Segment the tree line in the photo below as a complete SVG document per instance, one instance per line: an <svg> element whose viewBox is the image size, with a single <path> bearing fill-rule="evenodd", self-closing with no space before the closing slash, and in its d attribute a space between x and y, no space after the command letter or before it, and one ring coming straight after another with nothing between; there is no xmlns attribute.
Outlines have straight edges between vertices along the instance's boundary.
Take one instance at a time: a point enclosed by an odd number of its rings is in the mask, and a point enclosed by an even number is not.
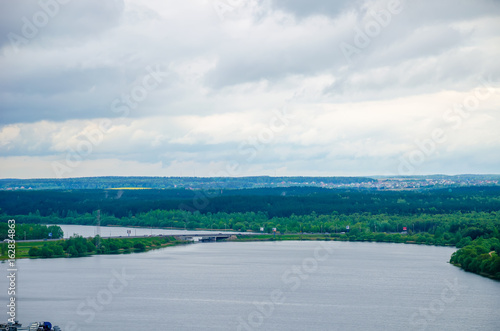
<svg viewBox="0 0 500 331"><path fill-rule="evenodd" d="M480 274L500 280L500 241L498 237L494 237L486 239L481 237L468 243L453 254L449 262L456 265L464 269L464 270Z"/></svg>
<svg viewBox="0 0 500 331"><path fill-rule="evenodd" d="M181 242L172 237L131 238L112 238L104 239L98 236L91 238L84 238L81 236L75 236L65 240L46 243L41 247L34 246L30 248L28 253L30 257L52 258L53 257L79 257L97 254L114 254L123 253L140 252L161 247L180 243Z"/></svg>
<svg viewBox="0 0 500 331"><path fill-rule="evenodd" d="M50 226L38 224L22 224L25 222L16 222L15 231L15 240L25 240L48 239L56 239L63 238L63 231L59 226L55 225L50 225ZM8 238L8 230L9 228L6 220L0 223L0 240L4 240ZM40 219L36 222L30 222L33 223L40 223Z"/></svg>

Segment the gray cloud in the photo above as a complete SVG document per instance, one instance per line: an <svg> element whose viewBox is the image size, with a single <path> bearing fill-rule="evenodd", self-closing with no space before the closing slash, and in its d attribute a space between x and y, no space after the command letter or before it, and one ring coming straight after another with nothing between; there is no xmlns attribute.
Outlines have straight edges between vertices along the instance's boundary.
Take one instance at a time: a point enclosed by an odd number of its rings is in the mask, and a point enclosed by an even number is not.
<svg viewBox="0 0 500 331"><path fill-rule="evenodd" d="M271 0L271 7L275 9L283 10L291 13L297 17L302 18L312 15L326 15L334 17L338 15L343 11L353 8L361 3L360 1L333 1L313 0L309 1L293 0Z"/></svg>
<svg viewBox="0 0 500 331"><path fill-rule="evenodd" d="M207 1L73 1L60 5L56 15L16 50L8 38L10 32L22 35L23 17L33 21L33 16L42 10L37 0L0 1L0 151L7 176L15 177L17 169L28 171L30 162L40 162L49 174L52 160L64 162L68 152L86 141L85 132L96 129L101 121L108 120L111 128L102 134L102 142L95 144L80 166L66 176L100 173L99 164L120 165L133 176L134 169L148 169L155 175L208 174L222 170L232 162L239 162L243 174L315 174L328 175L381 174L397 172L400 158L415 150L415 140L427 139L435 128L445 129L449 137L416 172L486 172L500 164L494 152L499 149L498 117L500 78L498 38L500 10L499 1L409 1L383 25L372 16L388 9L388 0L375 0L334 2L325 0L245 2L221 19ZM492 94L478 102L477 110L461 113L445 113L471 96L490 74ZM276 112L286 105L294 118L277 132L270 131ZM358 50L347 58L342 50L346 43ZM364 45L356 44L361 30L369 41ZM379 32L366 31L379 23ZM449 163L469 160L461 166ZM273 138L264 142L271 132Z"/></svg>
<svg viewBox="0 0 500 331"><path fill-rule="evenodd" d="M123 13L124 5L122 0L113 0L65 1L54 0L50 1L24 0L20 1L0 1L0 47L12 47L11 33L26 39L29 43L34 42L39 43L42 38L44 44L65 45L65 46L74 45L86 39L96 37L100 33L117 25Z"/></svg>

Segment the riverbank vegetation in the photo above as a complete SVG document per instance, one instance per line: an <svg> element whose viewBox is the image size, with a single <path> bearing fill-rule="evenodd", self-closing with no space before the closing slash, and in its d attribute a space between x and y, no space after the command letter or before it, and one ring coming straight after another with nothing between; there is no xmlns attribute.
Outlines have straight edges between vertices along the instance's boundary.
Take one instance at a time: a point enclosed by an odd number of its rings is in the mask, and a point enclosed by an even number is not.
<svg viewBox="0 0 500 331"><path fill-rule="evenodd" d="M204 229L260 232L271 233L275 229L280 233L308 233L337 234L346 233L361 240L377 240L377 238L399 242L401 236L405 236L416 242L422 242L435 245L457 245L462 246L479 237L487 238L499 236L500 222L500 212L479 212L439 214L394 215L382 214L358 213L346 215L335 213L328 215L319 215L314 212L308 215L269 218L266 214L261 212L231 213L224 212L203 214L199 212L154 210L127 217L118 218L112 215L101 214L100 225L151 227L177 229ZM17 226L23 226L22 222L26 220L32 222L67 224L96 225L97 213L91 214L76 214L63 218L57 217L29 216L15 215Z"/></svg>
<svg viewBox="0 0 500 331"><path fill-rule="evenodd" d="M164 247L177 245L185 242L172 237L155 237L133 238L110 238L104 239L98 236L91 238L84 238L80 236L76 236L65 240L41 241L33 242L16 242L16 258L45 258L68 257L80 257L99 254L118 254L138 252L143 252ZM7 259L7 253L4 247L7 244L2 244L2 251L1 260Z"/></svg>
<svg viewBox="0 0 500 331"><path fill-rule="evenodd" d="M467 271L473 272L479 274L495 279L500 280L500 241L498 237L486 239L480 237L472 241L454 253L453 254L450 260L451 263L460 267Z"/></svg>
<svg viewBox="0 0 500 331"><path fill-rule="evenodd" d="M59 226L55 225L50 225L50 226L38 224L23 224L23 222L17 222L15 229L16 230L14 240L26 240L49 239L58 239L63 238L63 231ZM9 227L6 220L0 223L0 241L10 238L8 233Z"/></svg>

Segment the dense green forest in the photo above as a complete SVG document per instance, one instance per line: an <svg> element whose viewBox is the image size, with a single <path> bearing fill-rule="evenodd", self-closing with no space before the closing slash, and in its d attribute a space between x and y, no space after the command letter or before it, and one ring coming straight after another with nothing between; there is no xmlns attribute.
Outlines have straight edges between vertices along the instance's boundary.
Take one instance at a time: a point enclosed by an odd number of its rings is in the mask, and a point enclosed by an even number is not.
<svg viewBox="0 0 500 331"><path fill-rule="evenodd" d="M320 215L327 215L335 212L339 214L368 213L375 214L408 215L424 213L431 214L441 214L459 212L488 212L500 210L500 186L470 187L421 191L377 191L328 189L304 187L221 190L210 191L181 189L165 190L77 190L61 191L57 190L37 191L0 191L0 213L11 215L19 215L38 214L42 216L51 216L64 217L74 214L91 213L99 209L105 213L119 218L158 209L163 210L184 210L192 212L209 213L262 212L271 217L287 217L293 215L308 215L314 212Z"/></svg>

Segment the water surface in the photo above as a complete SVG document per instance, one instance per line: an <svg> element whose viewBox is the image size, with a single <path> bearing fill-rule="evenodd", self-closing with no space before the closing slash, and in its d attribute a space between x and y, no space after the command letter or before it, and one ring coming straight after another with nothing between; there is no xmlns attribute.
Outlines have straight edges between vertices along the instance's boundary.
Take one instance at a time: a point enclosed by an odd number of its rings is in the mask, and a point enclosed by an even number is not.
<svg viewBox="0 0 500 331"><path fill-rule="evenodd" d="M183 230L177 229L173 230L165 229L151 228L131 227L93 226L72 225L58 224L64 232L64 238L68 238L75 235L80 235L84 237L93 237L98 234L102 237L112 237L143 236L173 235L200 234L212 234L222 232L219 230L210 231L206 230ZM234 234L239 234L240 232L223 231L223 233ZM130 231L130 234L127 232Z"/></svg>
<svg viewBox="0 0 500 331"><path fill-rule="evenodd" d="M132 329L161 330L500 330L500 283L461 270L447 263L454 249L445 247L374 243L324 242L289 242L238 242L204 243L173 247L139 254L98 256L74 259L18 260L18 318L25 323L38 320L47 320L60 325L65 330L93 330L120 331ZM0 288L7 289L7 277L1 277Z"/></svg>

